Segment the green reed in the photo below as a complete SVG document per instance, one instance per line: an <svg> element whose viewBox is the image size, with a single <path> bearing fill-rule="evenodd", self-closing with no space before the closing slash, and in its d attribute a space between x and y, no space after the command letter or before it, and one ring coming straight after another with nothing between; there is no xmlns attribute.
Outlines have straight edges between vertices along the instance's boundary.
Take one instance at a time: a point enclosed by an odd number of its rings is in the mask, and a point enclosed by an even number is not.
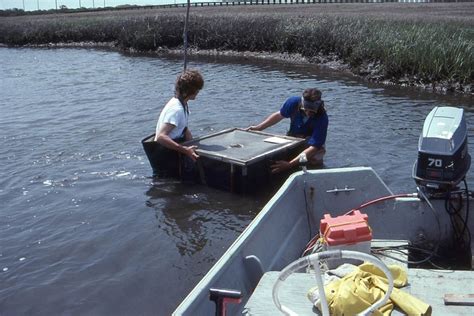
<svg viewBox="0 0 474 316"><path fill-rule="evenodd" d="M273 15L260 13L243 15L235 14L194 14L190 15L189 36L189 44L196 49L208 49L301 54L310 60L316 60L322 56L335 56L355 67L371 63L378 65L377 71L383 77L389 79L399 79L405 77L418 78L420 82L449 81L471 84L474 77L474 28L470 25L462 22L401 20L390 20L322 15L315 17L277 17ZM163 48L182 48L184 19L182 14L171 13L147 14L142 14L92 15L81 15L38 17L6 18L0 20L0 44L17 45L80 42L86 41L99 42L113 41L120 48L141 51L153 51Z"/></svg>

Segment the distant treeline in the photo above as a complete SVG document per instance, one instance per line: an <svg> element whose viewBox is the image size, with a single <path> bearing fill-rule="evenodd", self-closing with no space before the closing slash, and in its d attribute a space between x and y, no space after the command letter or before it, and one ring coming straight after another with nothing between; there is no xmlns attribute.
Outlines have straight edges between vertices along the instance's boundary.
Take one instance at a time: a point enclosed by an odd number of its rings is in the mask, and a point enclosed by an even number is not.
<svg viewBox="0 0 474 316"><path fill-rule="evenodd" d="M323 14L318 16L297 14L289 7L285 14L276 14L270 10L264 12L251 11L221 10L206 11L196 10L191 13L189 23L189 46L199 50L271 52L278 53L298 54L317 64L323 56L332 56L347 63L357 73L382 80L408 80L423 84L435 82L455 82L462 85L471 85L474 78L474 30L472 21L463 19L458 21L430 18L395 18ZM113 42L116 47L125 50L152 52L181 48L183 44L183 31L184 21L182 11L164 10L143 10L137 13L133 10L115 14L62 14L44 17L13 17L0 19L0 43L11 45L35 45L55 43L92 42Z"/></svg>
<svg viewBox="0 0 474 316"><path fill-rule="evenodd" d="M391 3L395 2L406 3L434 3L457 2L472 2L473 0L243 0L227 1L223 0L221 1L209 1L203 2L193 1L189 4L194 7L213 6L224 6L247 5L264 5L311 4L342 3ZM179 3L171 3L171 0L169 4L155 5L147 5L143 6L126 4L112 7L92 8L87 8L83 7L74 9L68 8L64 5L63 5L57 9L26 11L19 8L0 10L0 16L10 16L33 15L57 13L57 12L66 13L92 12L99 11L105 11L131 9L144 9L163 8L184 7L188 5L186 1Z"/></svg>
<svg viewBox="0 0 474 316"><path fill-rule="evenodd" d="M68 8L65 6L63 6L56 10L57 9L42 10L26 11L22 9L17 8L2 10L0 10L0 16L6 17L11 16L37 15L51 14L56 13L76 13L85 12L108 11L116 10L133 9L139 9L144 7L136 5L121 5L114 7L90 8L80 7L82 8Z"/></svg>

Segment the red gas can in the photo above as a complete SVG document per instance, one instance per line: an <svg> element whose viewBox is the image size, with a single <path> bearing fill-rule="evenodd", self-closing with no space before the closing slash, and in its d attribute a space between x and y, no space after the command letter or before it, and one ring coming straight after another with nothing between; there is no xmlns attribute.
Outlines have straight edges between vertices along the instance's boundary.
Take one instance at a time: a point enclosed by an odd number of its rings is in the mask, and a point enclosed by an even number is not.
<svg viewBox="0 0 474 316"><path fill-rule="evenodd" d="M320 235L324 241L324 250L346 250L357 251L370 254L372 235L371 229L368 224L368 217L366 214L362 214L359 210L354 210L349 214L332 218L329 214L325 214L323 219L320 222ZM353 259L328 259L327 262L329 269L333 269L344 263L350 263L356 265L360 264L361 261Z"/></svg>
<svg viewBox="0 0 474 316"><path fill-rule="evenodd" d="M320 222L320 236L324 238L324 239L328 246L349 245L372 240L372 233L368 223L368 217L366 214L362 214L359 210L354 210L349 214L332 218L330 214L325 214L323 219Z"/></svg>

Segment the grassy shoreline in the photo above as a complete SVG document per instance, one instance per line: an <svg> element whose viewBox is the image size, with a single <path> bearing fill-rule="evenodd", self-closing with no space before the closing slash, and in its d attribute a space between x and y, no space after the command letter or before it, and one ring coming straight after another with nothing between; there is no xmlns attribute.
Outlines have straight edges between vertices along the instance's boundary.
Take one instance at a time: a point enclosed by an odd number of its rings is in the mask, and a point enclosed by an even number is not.
<svg viewBox="0 0 474 316"><path fill-rule="evenodd" d="M243 54L303 62L331 65L335 68L345 68L370 81L422 87L440 92L453 91L469 94L474 92L472 85L474 77L474 3L452 3L448 4L356 4L281 6L192 8L190 16L189 41L193 54ZM12 46L43 45L56 46L73 46L79 43L111 43L118 50L159 53L179 50L182 46L182 36L184 21L184 9L149 9L126 11L15 17L0 18L0 43Z"/></svg>

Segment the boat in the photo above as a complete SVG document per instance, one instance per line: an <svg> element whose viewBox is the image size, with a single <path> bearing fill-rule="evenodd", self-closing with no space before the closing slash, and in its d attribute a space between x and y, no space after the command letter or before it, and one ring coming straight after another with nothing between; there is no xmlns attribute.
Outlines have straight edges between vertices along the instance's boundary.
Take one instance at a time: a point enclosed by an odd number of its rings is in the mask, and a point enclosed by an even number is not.
<svg viewBox="0 0 474 316"><path fill-rule="evenodd" d="M394 264L407 275L408 284L400 290L427 306L426 315L472 315L474 311L473 245L471 236L474 226L474 220L469 214L473 204L465 177L470 164L470 157L467 151L467 129L462 109L446 107L436 107L427 118L420 137L418 159L414 165L412 176L417 186L416 192L395 195L371 167L353 167L311 170L303 169L292 174L235 241L174 311L174 315L328 315L328 305L334 303L325 300L326 293L322 291L324 280L328 273L348 262L357 267L362 262L372 262L383 272ZM334 232L333 237L344 235L347 243L330 243L327 230ZM381 299L361 312L368 315L380 306ZM396 304L390 314L395 315L407 314ZM317 293L319 308L308 297L309 293ZM389 285L393 284L392 269L385 272ZM391 297L392 290L389 286L383 299ZM345 234L346 227L352 237L348 240ZM315 248L316 240L323 241Z"/></svg>

